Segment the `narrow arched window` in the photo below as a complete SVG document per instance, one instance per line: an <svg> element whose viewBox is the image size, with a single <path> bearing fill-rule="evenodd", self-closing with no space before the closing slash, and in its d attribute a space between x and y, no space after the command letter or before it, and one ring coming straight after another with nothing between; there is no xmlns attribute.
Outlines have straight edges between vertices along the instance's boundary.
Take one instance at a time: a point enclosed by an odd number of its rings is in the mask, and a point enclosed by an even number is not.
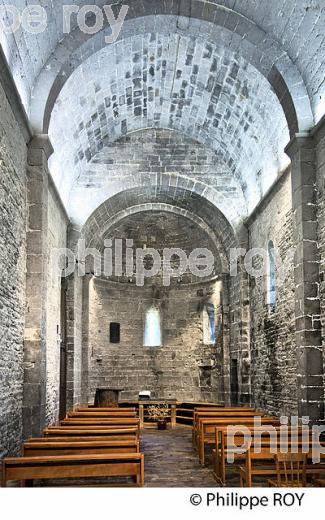
<svg viewBox="0 0 325 520"><path fill-rule="evenodd" d="M161 323L160 310L155 307L151 307L146 313L145 319L144 338L144 347L158 347L162 345L161 328Z"/></svg>
<svg viewBox="0 0 325 520"><path fill-rule="evenodd" d="M268 245L268 265L267 288L267 302L270 307L274 310L276 306L276 265L275 250L274 245L271 240Z"/></svg>
<svg viewBox="0 0 325 520"><path fill-rule="evenodd" d="M207 303L203 309L203 343L206 345L216 345L216 335L215 312L215 306L211 303Z"/></svg>

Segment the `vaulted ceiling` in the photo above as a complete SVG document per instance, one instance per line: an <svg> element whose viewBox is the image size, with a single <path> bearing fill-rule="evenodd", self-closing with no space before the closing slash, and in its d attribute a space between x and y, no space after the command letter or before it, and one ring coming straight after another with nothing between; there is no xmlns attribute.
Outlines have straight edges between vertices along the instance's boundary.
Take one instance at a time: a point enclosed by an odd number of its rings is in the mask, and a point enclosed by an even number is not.
<svg viewBox="0 0 325 520"><path fill-rule="evenodd" d="M100 169L98 165L104 148L109 148L111 143L131 132L148 128L172 129L191 138L213 152L215 160L214 182L206 178L201 179L205 185L217 188L220 170L228 173L229 183L236 186L237 191L246 202L238 208L245 217L276 177L277 173L286 162L283 149L289 140L289 135L284 114L280 104L265 78L237 54L200 40L177 35L163 35L151 33L122 40L111 46L103 49L84 62L69 79L62 90L54 108L49 131L53 146L57 150L54 177L67 205L74 208L82 195L80 188L91 171L101 194L105 183L117 183L112 168ZM130 173L134 176L137 172L131 172L127 164L119 179L123 185ZM128 148L114 149L121 163ZM182 172L186 177L197 178L197 172L191 172L188 167L188 172ZM229 212L233 203L238 204L238 200L228 200ZM190 166L189 157L184 157L184 164ZM78 215L74 212L73 217L78 220Z"/></svg>
<svg viewBox="0 0 325 520"><path fill-rule="evenodd" d="M189 33L192 20L207 19L217 23L219 16L223 26L228 26L233 18L232 13L241 15L241 23L247 32L249 22L264 32L265 37L278 43L297 66L302 76L314 105L316 108L319 96L324 95L324 34L325 8L323 0L241 0L166 0L162 1L146 0L131 0L127 19L163 14L177 17L182 16L189 18ZM69 0L18 0L12 1L0 0L0 6L14 5L21 9L29 5L41 5L46 9L48 17L48 30L36 35L21 30L10 36L2 35L2 43L10 65L16 76L21 75L20 87L24 93L23 98L27 106L37 77L60 48L68 47L67 43L70 39L70 47L80 45L80 40L74 44L71 40L78 35L67 35L63 33L63 5L75 5L81 6L95 4L99 6L112 4L117 6L117 13L120 4L127 3L108 0L98 0L94 2L83 0L76 2ZM71 22L72 28L77 26L76 18L72 17ZM231 29L234 31L239 30L237 19L237 27L234 23Z"/></svg>
<svg viewBox="0 0 325 520"><path fill-rule="evenodd" d="M325 4L320 0L168 0L132 0L124 24L116 42L108 45L103 38L111 32L109 26L104 24L103 30L93 35L82 33L76 23L76 17L72 16L72 32L63 34L63 5L70 5L71 1L43 1L39 4L47 10L48 24L45 31L37 35L21 30L12 35L1 34L1 43L35 133L49 132L55 152L51 160L52 175L72 220L82 225L101 203L128 188L134 188L154 180L139 168L136 172L130 166L125 136L140 133L142 144L153 139L150 129L173 132L176 148L181 135L188 140L188 147L205 149L209 165L200 171L194 168L185 173L186 156L179 171L164 170L168 182L176 182L193 192L197 192L220 209L235 227L249 214L288 162L283 150L292 135L309 130L325 113L325 76L324 71L325 49ZM110 168L105 168L105 159L111 152L118 153L125 170L118 169L118 161L111 157ZM36 0L16 0L14 4L18 9L37 4ZM226 178L231 188L228 194L220 188ZM117 3L105 0L93 2L98 6ZM89 5L90 1L78 0L77 6ZM123 2L118 2L114 9L116 16ZM167 182L160 179L157 184Z"/></svg>

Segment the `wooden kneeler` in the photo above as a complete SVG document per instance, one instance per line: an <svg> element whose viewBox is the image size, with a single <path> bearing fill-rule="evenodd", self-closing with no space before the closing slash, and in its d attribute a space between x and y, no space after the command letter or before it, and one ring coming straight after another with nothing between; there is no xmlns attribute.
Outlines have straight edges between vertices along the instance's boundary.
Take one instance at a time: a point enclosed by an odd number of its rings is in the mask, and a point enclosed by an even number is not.
<svg viewBox="0 0 325 520"><path fill-rule="evenodd" d="M2 487L6 487L8 481L26 481L31 482L36 479L86 478L89 477L135 477L137 485L141 487L144 485L144 454L140 453L133 454L108 454L57 456L35 457L7 458L3 460L2 469Z"/></svg>

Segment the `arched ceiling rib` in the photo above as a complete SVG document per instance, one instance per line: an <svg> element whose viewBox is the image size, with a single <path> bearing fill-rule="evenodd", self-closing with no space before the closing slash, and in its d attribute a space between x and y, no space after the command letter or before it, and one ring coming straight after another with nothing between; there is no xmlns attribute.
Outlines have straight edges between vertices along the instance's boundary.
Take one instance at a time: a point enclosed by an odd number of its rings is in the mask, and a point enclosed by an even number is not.
<svg viewBox="0 0 325 520"><path fill-rule="evenodd" d="M232 226L220 210L215 207L213 203L206 200L200 195L184 188L165 185L160 187L153 186L139 187L125 190L104 201L92 214L82 228L82 235L86 241L87 247L97 247L100 251L102 242L108 231L124 218L142 211L160 211L182 216L193 222L202 229L205 234L209 236L215 245L220 259L222 271L228 273L230 249L238 246Z"/></svg>
<svg viewBox="0 0 325 520"><path fill-rule="evenodd" d="M213 278L217 275L229 272L228 260L224 250L224 244L217 240L214 234L200 218L186 210L160 203L151 203L131 207L117 214L107 221L104 228L91 237L91 241L86 243L87 248L92 247L101 254L102 258L107 247L115 249L118 241L122 254L117 256L113 255L111 270L102 263L101 275L108 276L111 280L123 283L134 283L137 270L137 263L134 255L139 248L147 253L147 257L151 257L150 249L159 253L161 259L169 253L173 259L172 263L173 269L180 267L171 250L175 253L177 259L179 250L189 258L192 252L198 249L204 256L208 250L213 255L213 265L207 274L202 277L198 276L188 268L181 274L177 273L177 278L172 279L172 283L176 284L193 283ZM130 272L130 263L126 261L126 246L133 248L133 268ZM148 281L151 285L162 284L162 269ZM94 272L95 265L92 258L88 257L84 266L88 272ZM119 266L119 272L115 271L114 267ZM164 263L164 267L168 264Z"/></svg>

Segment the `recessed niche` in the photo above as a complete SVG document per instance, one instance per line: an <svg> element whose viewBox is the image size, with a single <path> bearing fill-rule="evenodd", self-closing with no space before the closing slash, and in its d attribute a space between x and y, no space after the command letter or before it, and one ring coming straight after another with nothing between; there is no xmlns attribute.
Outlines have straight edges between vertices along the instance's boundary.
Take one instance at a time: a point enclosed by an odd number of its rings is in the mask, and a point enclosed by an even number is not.
<svg viewBox="0 0 325 520"><path fill-rule="evenodd" d="M120 323L111 322L110 325L110 332L109 330L110 338L110 343L111 343L115 344L120 343Z"/></svg>

